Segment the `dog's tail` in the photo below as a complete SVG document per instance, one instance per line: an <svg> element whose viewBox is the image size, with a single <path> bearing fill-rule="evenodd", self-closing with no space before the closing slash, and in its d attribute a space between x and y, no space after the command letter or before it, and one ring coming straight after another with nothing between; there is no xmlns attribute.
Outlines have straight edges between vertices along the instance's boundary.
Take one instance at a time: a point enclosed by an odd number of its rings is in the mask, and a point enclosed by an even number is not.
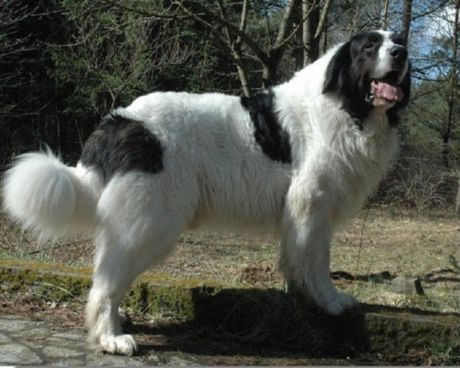
<svg viewBox="0 0 460 368"><path fill-rule="evenodd" d="M63 237L69 237L83 233L87 234L95 230L98 222L96 210L98 198L100 194L100 181L96 174L81 167L68 167L49 151L24 154L18 157L11 168L7 171L3 181L3 190L4 208L10 216L22 223L23 227L37 231L41 239L53 239Z"/></svg>

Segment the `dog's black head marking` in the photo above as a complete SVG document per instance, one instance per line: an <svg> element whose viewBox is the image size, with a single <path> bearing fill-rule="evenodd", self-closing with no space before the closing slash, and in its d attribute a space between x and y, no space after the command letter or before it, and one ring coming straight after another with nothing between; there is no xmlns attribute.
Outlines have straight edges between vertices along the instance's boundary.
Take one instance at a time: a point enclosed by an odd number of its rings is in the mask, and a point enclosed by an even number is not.
<svg viewBox="0 0 460 368"><path fill-rule="evenodd" d="M360 33L355 36L336 50L328 65L323 86L323 93L335 93L341 101L343 109L356 121L361 123L356 125L362 128L363 122L375 105L375 91L378 91L380 99L387 102L389 107L386 111L391 125L395 125L398 121L397 111L407 105L410 94L410 65L407 60L408 56L403 37L394 33L376 31ZM383 93L392 100L388 101L383 99Z"/></svg>

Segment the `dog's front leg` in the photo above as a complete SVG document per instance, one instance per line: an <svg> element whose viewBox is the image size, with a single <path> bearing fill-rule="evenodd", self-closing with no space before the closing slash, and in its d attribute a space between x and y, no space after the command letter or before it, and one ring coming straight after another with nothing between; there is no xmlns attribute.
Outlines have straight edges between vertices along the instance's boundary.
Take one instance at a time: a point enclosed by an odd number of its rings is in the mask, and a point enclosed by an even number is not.
<svg viewBox="0 0 460 368"><path fill-rule="evenodd" d="M306 295L329 314L338 315L346 309L356 305L355 299L347 294L338 292L330 279L330 246L333 229L333 202L334 198L331 194L315 185L304 181L294 179L288 193L283 218L283 234L281 246L280 268L284 275L288 284L292 285Z"/></svg>

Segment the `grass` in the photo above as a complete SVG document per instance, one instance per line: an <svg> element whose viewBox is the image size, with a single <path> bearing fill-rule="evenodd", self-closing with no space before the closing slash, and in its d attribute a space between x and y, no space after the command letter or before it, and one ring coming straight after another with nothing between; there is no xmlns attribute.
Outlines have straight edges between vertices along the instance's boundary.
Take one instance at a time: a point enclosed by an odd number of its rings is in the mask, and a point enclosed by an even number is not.
<svg viewBox="0 0 460 368"><path fill-rule="evenodd" d="M364 211L336 234L333 242L331 271L343 271L352 276L351 280L339 279L335 282L363 302L401 307L414 307L425 310L445 312L460 312L460 273L452 265L451 259L460 260L460 222L457 216L433 212L427 215L417 215L407 211L371 208ZM237 233L229 231L211 232L203 230L185 233L179 240L176 253L154 271L174 278L212 280L229 287L283 288L283 281L276 269L278 237L273 233ZM78 240L63 243L38 245L31 235L21 231L2 215L0 221L0 259L7 260L21 259L36 262L56 263L61 265L82 267L91 265L93 246L90 241ZM384 272L394 275L419 276L426 293L423 297L401 295L391 292L390 280L363 280L363 276Z"/></svg>
<svg viewBox="0 0 460 368"><path fill-rule="evenodd" d="M161 333L173 342L173 350L195 351L212 346L202 354L222 364L249 362L233 356L247 356L251 363L267 364L266 356L281 356L280 365L287 364L286 353L313 358L341 359L341 364L351 357L361 364L405 364L446 365L460 362L460 346L458 338L458 315L430 314L424 311L460 313L460 272L454 263L460 259L460 221L453 215L434 213L425 216L394 209L372 208L361 213L334 237L332 252L332 269L335 283L369 305L366 314L354 313L333 320L314 309L305 309L303 304L279 291L283 286L283 281L276 269L278 237L273 233L248 233L196 231L183 234L178 242L176 253L155 270L142 276L124 299L123 307L134 317L137 337L147 345ZM4 281L0 288L1 309L27 314L47 311L67 322L82 324L83 307L90 280L93 246L90 241L76 240L64 243L39 245L30 234L21 231L4 217L0 216L0 267L0 280ZM396 294L391 291L390 279L400 275L421 277L425 296ZM51 307L41 307L43 301L51 303ZM45 275L34 270L54 272ZM295 364L306 365L302 359Z"/></svg>
<svg viewBox="0 0 460 368"><path fill-rule="evenodd" d="M158 335L169 344L171 351L183 350L198 356L223 360L218 364L229 364L232 358L241 354L253 359L262 358L257 364L267 365L267 358L274 356L280 357L279 365L307 365L309 359L339 359L342 363L351 357L355 363L385 365L389 364L436 365L456 364L460 362L459 325L458 315L421 312L413 310L375 306L366 306L366 314L358 310L352 310L340 316L334 317L326 315L302 299L275 289L206 287L178 282L175 286L166 282L161 284L140 281L134 285L123 303L123 308L135 317L135 324L125 326L142 342L144 355L151 350L156 351ZM90 283L89 277L73 276L29 270L0 267L0 279L4 281L0 293L0 313L12 311L37 318L37 311L42 316L52 316L54 323L68 322L82 324L83 306ZM237 360L234 365L246 364L244 360ZM47 301L47 307L43 307L43 301ZM307 360L295 360L296 356ZM23 307L28 304L29 309Z"/></svg>

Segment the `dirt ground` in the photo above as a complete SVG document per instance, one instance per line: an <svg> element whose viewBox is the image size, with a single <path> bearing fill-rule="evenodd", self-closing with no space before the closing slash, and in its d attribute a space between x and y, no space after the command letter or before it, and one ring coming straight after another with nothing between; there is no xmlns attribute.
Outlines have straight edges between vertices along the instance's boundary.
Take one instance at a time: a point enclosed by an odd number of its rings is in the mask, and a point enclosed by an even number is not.
<svg viewBox="0 0 460 368"><path fill-rule="evenodd" d="M460 271L457 267L460 262L460 218L441 212L423 216L393 209L371 209L364 210L344 228L337 233L333 241L331 271L348 277L335 277L337 283L357 297L362 302L408 307L413 306L418 308L443 312L460 312ZM245 284L249 286L283 288L283 281L276 269L278 253L278 237L274 232L259 233L199 230L185 233L178 242L176 252L154 271L170 275L203 280L214 280L230 287ZM20 231L3 217L0 222L0 258L22 258L78 266L91 264L93 247L90 241L80 240L63 243L38 245L31 235ZM389 280L396 276L415 276L420 278L425 291L425 297L400 295L391 292ZM387 277L366 277L370 275L382 275Z"/></svg>
<svg viewBox="0 0 460 368"><path fill-rule="evenodd" d="M367 308L391 308L392 312L418 322L432 311L435 318L452 318L457 322L460 311L460 221L457 216L434 212L427 216L416 216L412 213L388 209L371 209L365 210L334 236L331 271L335 284L353 294ZM153 365L171 360L176 365L177 359L188 364L279 365L302 365L421 364L451 364L458 361L458 345L441 343L428 349L424 345L418 350L410 347L402 354L378 353L358 354L356 360L349 359L348 355L320 354L305 353L303 349L275 349L265 343L254 344L254 339L270 336L274 328L256 329L259 334L237 340L232 328L225 330L198 325L178 324L171 314L133 313L134 332L142 348L138 359ZM231 292L233 288L246 295L246 301L254 301L255 293L283 296L275 290L283 288L283 281L276 269L278 253L278 237L272 232L260 233L200 230L183 234L178 243L176 252L153 272L177 280L199 280L203 285L214 284L224 285L223 294ZM59 270L65 266L70 266L70 270L85 266L84 273L89 274L93 249L92 242L85 240L77 240L64 243L38 245L31 235L20 230L4 217L0 217L0 259L5 265L16 260L42 268ZM26 320L44 320L55 326L72 329L83 325L84 297L69 302L38 301L31 293L8 293L0 287L0 314L18 316ZM425 295L398 294L392 290L391 281L397 276L414 276L420 279ZM255 318L251 310L242 310L242 315L250 314L249 322ZM382 343L394 341L394 336L388 339L383 334ZM423 330L420 334L424 338L434 333ZM384 327L385 334L393 333L393 327ZM405 324L400 336L407 336ZM222 307L220 299L214 302ZM444 312L455 314L438 314Z"/></svg>

